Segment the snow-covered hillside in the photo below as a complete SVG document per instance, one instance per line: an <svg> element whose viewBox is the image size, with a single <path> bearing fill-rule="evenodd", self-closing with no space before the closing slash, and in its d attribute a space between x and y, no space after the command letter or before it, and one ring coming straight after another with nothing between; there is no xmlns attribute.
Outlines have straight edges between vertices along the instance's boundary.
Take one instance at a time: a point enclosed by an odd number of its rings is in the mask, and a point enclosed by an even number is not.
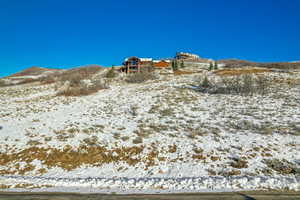
<svg viewBox="0 0 300 200"><path fill-rule="evenodd" d="M55 84L47 85L31 84L0 88L0 188L5 190L106 192L130 193L135 192L185 192L242 190L263 189L277 189L300 190L300 84L300 73L266 73L272 81L272 92L265 95L244 96L238 95L201 93L189 85L195 85L201 73L177 76L169 75L162 76L158 79L139 84L129 84L122 81L112 82L109 88L88 96L76 97L56 96ZM208 77L212 79L218 79L217 75L209 72ZM296 85L289 83L295 81Z"/></svg>

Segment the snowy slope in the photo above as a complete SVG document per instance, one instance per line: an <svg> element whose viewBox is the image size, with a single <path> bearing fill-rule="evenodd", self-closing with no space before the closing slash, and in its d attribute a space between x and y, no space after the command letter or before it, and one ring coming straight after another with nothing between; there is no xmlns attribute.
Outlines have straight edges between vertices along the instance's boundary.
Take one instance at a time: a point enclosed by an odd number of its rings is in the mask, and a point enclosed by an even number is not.
<svg viewBox="0 0 300 200"><path fill-rule="evenodd" d="M184 75L180 76L167 76L141 84L129 84L121 82L112 83L110 88L89 96L81 97L66 97L56 96L55 85L31 85L0 88L0 141L0 188L21 191L27 189L31 191L71 191L92 192L147 192L218 191L260 189L281 189L300 190L299 172L282 173L271 168L266 164L267 160L278 159L299 167L300 157L300 87L274 83L273 92L264 96L258 95L248 96L216 94L206 94L190 89L189 84L195 84L198 75ZM300 80L300 74L283 74L269 73L270 78ZM216 78L214 74L208 74L212 78Z"/></svg>

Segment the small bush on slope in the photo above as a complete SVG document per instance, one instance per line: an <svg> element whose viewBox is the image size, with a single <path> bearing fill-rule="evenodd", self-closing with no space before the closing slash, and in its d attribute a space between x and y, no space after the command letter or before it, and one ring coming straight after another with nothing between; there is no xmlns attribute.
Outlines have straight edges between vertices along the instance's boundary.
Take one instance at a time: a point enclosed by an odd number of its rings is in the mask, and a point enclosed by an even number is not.
<svg viewBox="0 0 300 200"><path fill-rule="evenodd" d="M202 81L201 86L206 88L210 86L211 84L208 79L206 75Z"/></svg>
<svg viewBox="0 0 300 200"><path fill-rule="evenodd" d="M113 67L106 73L105 77L108 78L115 78L116 77L115 68Z"/></svg>
<svg viewBox="0 0 300 200"><path fill-rule="evenodd" d="M6 84L4 80L0 80L0 87L6 86Z"/></svg>
<svg viewBox="0 0 300 200"><path fill-rule="evenodd" d="M241 169L242 168L248 168L248 162L246 160L240 159L234 159L234 162L231 163L231 166L235 168Z"/></svg>

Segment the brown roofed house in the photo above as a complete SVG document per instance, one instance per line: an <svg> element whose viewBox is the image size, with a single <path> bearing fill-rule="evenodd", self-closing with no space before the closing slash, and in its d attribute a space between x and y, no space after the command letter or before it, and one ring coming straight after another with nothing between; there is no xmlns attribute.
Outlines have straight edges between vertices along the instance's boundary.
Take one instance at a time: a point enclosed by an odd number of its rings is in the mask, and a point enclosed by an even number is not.
<svg viewBox="0 0 300 200"><path fill-rule="evenodd" d="M148 72L153 70L153 62L152 58L140 58L133 56L126 59L125 60L123 64L124 66L122 70L123 72L130 73L142 72L146 71Z"/></svg>

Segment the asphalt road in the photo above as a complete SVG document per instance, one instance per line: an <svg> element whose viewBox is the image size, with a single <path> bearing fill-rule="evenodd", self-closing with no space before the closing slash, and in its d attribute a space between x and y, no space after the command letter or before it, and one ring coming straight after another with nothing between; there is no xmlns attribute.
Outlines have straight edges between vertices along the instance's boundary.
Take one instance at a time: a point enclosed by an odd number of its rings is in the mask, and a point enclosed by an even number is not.
<svg viewBox="0 0 300 200"><path fill-rule="evenodd" d="M210 193L188 194L174 194L152 195L116 195L94 194L74 194L70 193L66 194L62 193L0 193L0 200L300 200L300 192L242 192L240 193Z"/></svg>

